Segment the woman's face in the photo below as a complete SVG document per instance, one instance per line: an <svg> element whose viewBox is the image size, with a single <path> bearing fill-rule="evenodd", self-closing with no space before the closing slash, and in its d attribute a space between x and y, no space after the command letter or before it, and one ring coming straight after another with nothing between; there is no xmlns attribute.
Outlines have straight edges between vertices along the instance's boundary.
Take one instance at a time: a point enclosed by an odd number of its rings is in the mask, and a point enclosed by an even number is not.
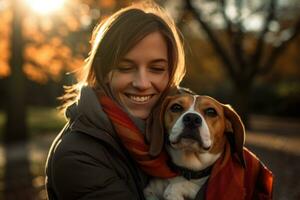
<svg viewBox="0 0 300 200"><path fill-rule="evenodd" d="M169 81L168 58L168 51L166 42L163 36L158 31L149 34L139 42L121 59L116 69L112 70L109 75L110 85L115 96L120 103L134 116L143 119L147 118L153 107L158 100L162 93L166 88Z"/></svg>

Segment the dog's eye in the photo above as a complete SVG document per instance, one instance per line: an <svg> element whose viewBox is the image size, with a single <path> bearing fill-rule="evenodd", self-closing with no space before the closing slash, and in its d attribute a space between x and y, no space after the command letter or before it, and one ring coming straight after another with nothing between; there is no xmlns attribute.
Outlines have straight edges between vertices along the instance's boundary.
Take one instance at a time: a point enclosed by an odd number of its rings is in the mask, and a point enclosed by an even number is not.
<svg viewBox="0 0 300 200"><path fill-rule="evenodd" d="M170 108L171 111L174 112L182 112L183 111L183 107L179 104L175 103L177 104L173 104Z"/></svg>
<svg viewBox="0 0 300 200"><path fill-rule="evenodd" d="M213 108L209 108L205 109L204 113L205 111L205 115L210 116L208 117L213 117L217 116L217 111Z"/></svg>

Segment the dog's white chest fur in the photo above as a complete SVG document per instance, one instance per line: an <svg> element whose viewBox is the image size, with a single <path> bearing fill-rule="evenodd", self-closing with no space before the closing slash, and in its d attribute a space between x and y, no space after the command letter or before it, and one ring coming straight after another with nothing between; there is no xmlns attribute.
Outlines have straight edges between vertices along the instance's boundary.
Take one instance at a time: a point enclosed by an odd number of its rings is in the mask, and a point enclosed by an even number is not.
<svg viewBox="0 0 300 200"><path fill-rule="evenodd" d="M178 176L173 178L167 179L153 179L145 189L144 194L147 200L158 200L162 199L169 200L183 200L187 198L190 199L195 199L196 196L201 187L203 186L209 177L209 176L204 177L200 179L196 179L188 180L181 176Z"/></svg>

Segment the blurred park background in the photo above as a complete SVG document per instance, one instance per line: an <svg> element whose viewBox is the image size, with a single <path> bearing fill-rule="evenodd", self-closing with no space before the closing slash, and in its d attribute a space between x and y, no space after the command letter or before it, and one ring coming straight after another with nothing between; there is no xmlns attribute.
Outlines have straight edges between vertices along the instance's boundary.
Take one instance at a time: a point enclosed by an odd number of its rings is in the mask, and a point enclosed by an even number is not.
<svg viewBox="0 0 300 200"><path fill-rule="evenodd" d="M300 43L300 0L157 0L156 2L165 8L175 20L184 38L187 61L187 74L182 84L200 94L208 94L225 103L231 104L242 116L247 128L246 146L259 156L275 175L275 184L274 199L291 200L300 199ZM65 123L64 115L56 109L60 104L57 98L63 94L63 85L71 85L76 83L75 73L82 65L89 52L91 34L94 26L113 12L134 2L127 0L0 0L0 161L0 199L11 200L25 199L42 200L46 199L44 187L44 167L48 149L55 136Z"/></svg>

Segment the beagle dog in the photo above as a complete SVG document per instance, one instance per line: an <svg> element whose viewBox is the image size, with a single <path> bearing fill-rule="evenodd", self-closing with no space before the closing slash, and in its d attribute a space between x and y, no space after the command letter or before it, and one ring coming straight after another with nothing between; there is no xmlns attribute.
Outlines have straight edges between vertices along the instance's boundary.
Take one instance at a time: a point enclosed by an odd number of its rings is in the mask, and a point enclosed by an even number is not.
<svg viewBox="0 0 300 200"><path fill-rule="evenodd" d="M244 161L243 155L244 135L245 133L244 126L238 115L229 105L225 105L210 97L184 93L173 96L168 96L163 103L162 118L165 128L165 147L171 158L171 166L174 170L178 171L180 175L176 177L168 179L152 179L149 184L143 191L147 200L161 199L174 200L195 199L198 192L209 179L210 173L214 164L222 154L226 143L229 138L230 144L233 145L242 164Z"/></svg>

